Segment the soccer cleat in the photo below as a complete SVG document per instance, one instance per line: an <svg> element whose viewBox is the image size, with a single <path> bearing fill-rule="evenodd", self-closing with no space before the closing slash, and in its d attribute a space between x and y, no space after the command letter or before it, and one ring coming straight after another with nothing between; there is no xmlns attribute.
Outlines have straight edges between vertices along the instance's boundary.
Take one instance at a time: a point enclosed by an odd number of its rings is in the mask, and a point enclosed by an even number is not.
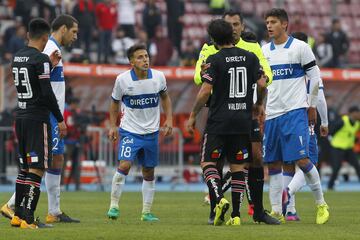
<svg viewBox="0 0 360 240"><path fill-rule="evenodd" d="M289 188L287 188L283 190L282 197L282 214L285 215L287 211L287 206L289 205L291 196L290 196L289 192Z"/></svg>
<svg viewBox="0 0 360 240"><path fill-rule="evenodd" d="M145 221L152 222L159 221L159 218L154 215L151 213L143 213L141 217L141 221Z"/></svg>
<svg viewBox="0 0 360 240"><path fill-rule="evenodd" d="M0 211L3 216L7 218L12 219L14 216L14 210L10 208L7 204L5 204L2 206Z"/></svg>
<svg viewBox="0 0 360 240"><path fill-rule="evenodd" d="M49 214L46 217L46 223L55 223L59 222L66 223L80 223L80 220L76 219L74 219L69 216L63 212L62 213L56 216Z"/></svg>
<svg viewBox="0 0 360 240"><path fill-rule="evenodd" d="M253 204L249 204L248 207L248 214L249 216L253 216L254 214L254 205Z"/></svg>
<svg viewBox="0 0 360 240"><path fill-rule="evenodd" d="M286 223L284 216L282 213L276 213L272 211L270 214L270 216L276 219L282 224Z"/></svg>
<svg viewBox="0 0 360 240"><path fill-rule="evenodd" d="M228 201L224 198L222 198L218 204L217 204L215 208L215 212L214 225L217 226L221 225L223 224L225 220L224 219L226 213L229 208L230 205Z"/></svg>
<svg viewBox="0 0 360 240"><path fill-rule="evenodd" d="M23 220L18 217L19 216L15 216L11 219L10 223L12 227L20 227L21 224Z"/></svg>
<svg viewBox="0 0 360 240"><path fill-rule="evenodd" d="M289 212L287 212L286 217L286 221L300 221L300 219L296 212L295 213Z"/></svg>
<svg viewBox="0 0 360 240"><path fill-rule="evenodd" d="M270 225L279 225L281 222L276 218L270 215L267 210L264 210L261 216L259 216L253 215L253 219L255 223L264 223Z"/></svg>
<svg viewBox="0 0 360 240"><path fill-rule="evenodd" d="M208 220L208 225L214 225L214 220L215 216L210 216Z"/></svg>
<svg viewBox="0 0 360 240"><path fill-rule="evenodd" d="M115 220L119 217L120 213L118 208L111 208L109 209L107 214L108 218Z"/></svg>
<svg viewBox="0 0 360 240"><path fill-rule="evenodd" d="M233 218L231 216L230 218L226 223L227 226L240 226L241 224L241 222L240 217L237 216Z"/></svg>
<svg viewBox="0 0 360 240"><path fill-rule="evenodd" d="M25 220L22 220L21 223L20 228L25 229L30 229L47 228L52 228L53 226L54 225L42 223L39 218L36 218L34 222L32 224L28 224Z"/></svg>
<svg viewBox="0 0 360 240"><path fill-rule="evenodd" d="M326 223L329 219L330 214L329 213L328 209L329 209L328 205L325 203L326 204L321 204L317 206L317 210L316 223L318 224L322 224Z"/></svg>

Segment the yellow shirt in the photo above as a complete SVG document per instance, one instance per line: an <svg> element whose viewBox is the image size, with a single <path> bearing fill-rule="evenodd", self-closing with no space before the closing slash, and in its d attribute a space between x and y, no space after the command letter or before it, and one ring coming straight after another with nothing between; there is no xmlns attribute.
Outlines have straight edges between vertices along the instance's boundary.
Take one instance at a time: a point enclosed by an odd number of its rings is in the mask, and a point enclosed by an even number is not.
<svg viewBox="0 0 360 240"><path fill-rule="evenodd" d="M236 45L236 47L249 51L253 53L258 57L260 64L264 70L265 74L269 79L267 85L271 84L273 78L271 69L269 64L263 54L260 46L258 43L248 42L247 42L240 38L239 42ZM199 55L199 58L196 63L195 73L194 77L194 81L196 85L201 85L202 83L200 72L201 72L201 66L204 61L211 55L215 54L220 50L216 49L214 45L209 45L205 43L203 46Z"/></svg>

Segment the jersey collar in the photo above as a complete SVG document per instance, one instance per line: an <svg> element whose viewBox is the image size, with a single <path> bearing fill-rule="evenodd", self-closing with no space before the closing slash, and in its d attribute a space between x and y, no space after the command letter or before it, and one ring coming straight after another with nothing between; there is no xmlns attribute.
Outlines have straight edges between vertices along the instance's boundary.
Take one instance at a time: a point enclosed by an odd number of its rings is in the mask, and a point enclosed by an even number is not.
<svg viewBox="0 0 360 240"><path fill-rule="evenodd" d="M57 41L56 42L55 38L53 38L52 36L48 39L54 42L59 49L61 48L61 47Z"/></svg>
<svg viewBox="0 0 360 240"><path fill-rule="evenodd" d="M131 75L131 77L133 81L137 81L139 80L138 77L137 77L135 72L134 69L131 69L130 73ZM149 67L148 71L147 75L148 73L147 79L151 79L152 77L152 72L150 68Z"/></svg>
<svg viewBox="0 0 360 240"><path fill-rule="evenodd" d="M288 49L292 43L294 39L292 36L288 36L288 38L286 44L285 43L284 48ZM270 50L272 50L270 51L275 50L275 45L273 40L272 40L270 46Z"/></svg>

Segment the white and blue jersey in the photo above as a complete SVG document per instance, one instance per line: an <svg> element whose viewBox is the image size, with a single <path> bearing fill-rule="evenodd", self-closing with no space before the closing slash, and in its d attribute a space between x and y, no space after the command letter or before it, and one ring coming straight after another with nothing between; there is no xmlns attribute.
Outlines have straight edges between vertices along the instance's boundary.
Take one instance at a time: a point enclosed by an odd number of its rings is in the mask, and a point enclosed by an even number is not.
<svg viewBox="0 0 360 240"><path fill-rule="evenodd" d="M64 114L65 102L65 85L63 64L61 59L58 64L54 66L50 74L50 78L52 89L56 97L61 113ZM50 120L52 131L52 151L54 155L59 155L64 153L64 140L60 138L58 128L58 124L54 116L50 113ZM57 50L61 52L60 46L58 42L52 37L50 37L47 43L43 52L49 56L53 52Z"/></svg>
<svg viewBox="0 0 360 240"><path fill-rule="evenodd" d="M121 101L121 107L122 115L119 132L121 137L119 143L119 160L127 160L132 161L137 158L143 166L150 167L156 167L158 160L158 134L160 123L160 94L167 90L165 75L161 72L153 69L148 69L148 79L138 80L134 70L127 71L119 75L116 80L112 95L113 101Z"/></svg>
<svg viewBox="0 0 360 240"><path fill-rule="evenodd" d="M269 62L273 75L273 80L272 84L268 86L268 93L266 109L266 117L264 135L264 144L263 148L264 162L269 163L280 160L286 162L290 162L309 157L309 133L307 112L306 109L317 101L318 82L320 77L320 73L315 61L315 57L310 48L306 43L289 36L285 43L278 45L271 42L262 47L264 55ZM316 97L308 98L307 93L307 84L305 75L314 80L310 89L311 95L316 95Z"/></svg>

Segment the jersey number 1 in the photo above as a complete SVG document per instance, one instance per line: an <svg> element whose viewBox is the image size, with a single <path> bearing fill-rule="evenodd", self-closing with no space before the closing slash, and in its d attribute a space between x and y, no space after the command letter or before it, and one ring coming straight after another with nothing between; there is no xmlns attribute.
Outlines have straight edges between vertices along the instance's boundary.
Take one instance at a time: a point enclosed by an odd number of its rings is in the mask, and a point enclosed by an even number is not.
<svg viewBox="0 0 360 240"><path fill-rule="evenodd" d="M246 97L247 93L247 72L245 67L235 67L237 68L231 67L228 72L230 75L230 81L229 98L242 98Z"/></svg>
<svg viewBox="0 0 360 240"><path fill-rule="evenodd" d="M27 68L21 68L19 69L13 66L12 71L14 75L14 82L16 87L20 85L25 87L25 92L21 93L18 89L18 98L21 99L29 99L33 97L33 94L30 82ZM19 79L20 75L20 74L24 77L21 79ZM20 83L21 81L21 85Z"/></svg>

